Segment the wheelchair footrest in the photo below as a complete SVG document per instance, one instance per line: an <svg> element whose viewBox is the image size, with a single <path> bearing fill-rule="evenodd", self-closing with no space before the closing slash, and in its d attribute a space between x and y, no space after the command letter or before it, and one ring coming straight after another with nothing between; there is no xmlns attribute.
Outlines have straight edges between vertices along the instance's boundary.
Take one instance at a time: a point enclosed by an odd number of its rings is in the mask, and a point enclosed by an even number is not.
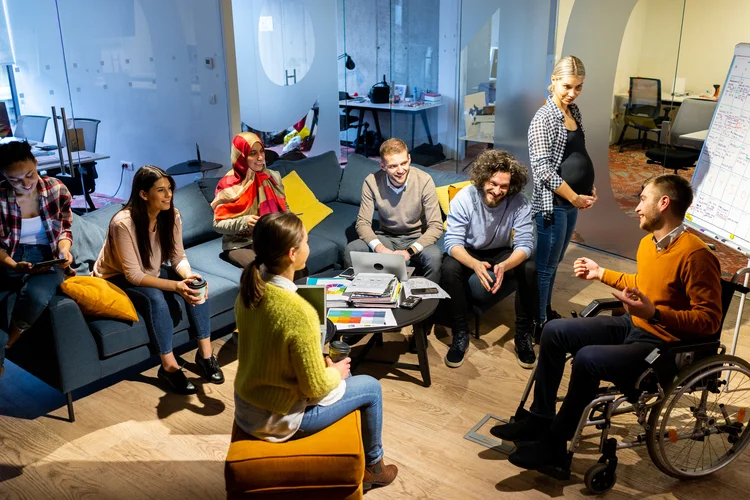
<svg viewBox="0 0 750 500"><path fill-rule="evenodd" d="M550 466L542 467L537 471L541 473L561 481L569 480L571 476L570 471L570 467L572 460L573 456L573 452L567 452L565 460L562 465Z"/></svg>
<svg viewBox="0 0 750 500"><path fill-rule="evenodd" d="M558 480L564 481L569 480L571 476L569 467L568 470L558 466L549 466L538 469L538 473L539 472L546 475Z"/></svg>

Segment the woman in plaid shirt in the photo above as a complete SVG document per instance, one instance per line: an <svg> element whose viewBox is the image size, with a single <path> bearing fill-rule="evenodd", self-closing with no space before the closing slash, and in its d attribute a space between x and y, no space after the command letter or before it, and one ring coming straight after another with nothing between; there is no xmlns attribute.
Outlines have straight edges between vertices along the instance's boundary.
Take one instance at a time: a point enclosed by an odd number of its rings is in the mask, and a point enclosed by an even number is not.
<svg viewBox="0 0 750 500"><path fill-rule="evenodd" d="M65 186L55 178L38 176L37 162L28 143L18 141L0 145L0 247L0 298L1 302L14 301L10 318L5 317L9 308L3 304L0 310L0 377L4 371L4 351L13 345L23 331L31 327L41 315L63 280L63 268L69 267L72 260L70 250L72 243L71 222L71 195ZM33 264L58 258L66 260L55 266L38 267Z"/></svg>
<svg viewBox="0 0 750 500"><path fill-rule="evenodd" d="M586 149L580 111L573 103L581 92L586 71L581 60L574 56L567 56L560 59L554 67L549 88L551 94L532 120L528 134L530 157L534 183L532 214L537 225L537 241L535 259L538 271L540 325L550 319L560 318L559 314L551 308L551 296L557 268L564 255L573 234L579 210L591 208L597 199L594 184L594 168Z"/></svg>

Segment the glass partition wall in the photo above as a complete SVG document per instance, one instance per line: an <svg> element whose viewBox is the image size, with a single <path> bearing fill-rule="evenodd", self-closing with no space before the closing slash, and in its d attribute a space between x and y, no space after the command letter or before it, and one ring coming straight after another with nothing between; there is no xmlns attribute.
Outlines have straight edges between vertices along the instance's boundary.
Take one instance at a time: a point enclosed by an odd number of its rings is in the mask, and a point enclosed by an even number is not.
<svg viewBox="0 0 750 500"><path fill-rule="evenodd" d="M153 164L165 169L196 158L199 146L201 159L228 167L230 134L226 67L224 57L221 1L137 0L126 2L92 2L88 0L26 0L22 2L4 2L7 28L13 56L12 77L21 125L15 124L14 133L42 143L56 145L55 123L62 137L62 108L69 128L74 129L71 139L81 151L70 148L79 187L69 186L74 194L74 206L91 207L82 194L87 193L97 207L128 198L134 171L144 164ZM51 176L60 171L54 168L56 153L39 150L38 160ZM202 176L198 174L176 176L177 185L184 185Z"/></svg>

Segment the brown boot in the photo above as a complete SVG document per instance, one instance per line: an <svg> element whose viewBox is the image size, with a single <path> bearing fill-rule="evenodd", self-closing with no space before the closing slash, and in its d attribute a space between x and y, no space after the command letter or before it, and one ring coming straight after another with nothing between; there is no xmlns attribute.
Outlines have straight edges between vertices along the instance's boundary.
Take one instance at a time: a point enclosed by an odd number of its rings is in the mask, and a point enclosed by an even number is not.
<svg viewBox="0 0 750 500"><path fill-rule="evenodd" d="M373 487L386 486L392 483L398 475L398 469L396 465L385 465L382 458L377 463L366 467L363 482L363 489L366 491Z"/></svg>

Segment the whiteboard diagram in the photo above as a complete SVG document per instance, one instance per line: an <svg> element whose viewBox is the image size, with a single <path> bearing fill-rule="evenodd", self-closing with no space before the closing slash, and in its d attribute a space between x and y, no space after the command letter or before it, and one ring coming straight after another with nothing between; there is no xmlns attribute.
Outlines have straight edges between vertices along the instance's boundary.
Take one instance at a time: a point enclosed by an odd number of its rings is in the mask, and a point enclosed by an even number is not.
<svg viewBox="0 0 750 500"><path fill-rule="evenodd" d="M750 256L750 44L738 44L730 69L693 177L694 200L685 217L689 225L737 250Z"/></svg>

